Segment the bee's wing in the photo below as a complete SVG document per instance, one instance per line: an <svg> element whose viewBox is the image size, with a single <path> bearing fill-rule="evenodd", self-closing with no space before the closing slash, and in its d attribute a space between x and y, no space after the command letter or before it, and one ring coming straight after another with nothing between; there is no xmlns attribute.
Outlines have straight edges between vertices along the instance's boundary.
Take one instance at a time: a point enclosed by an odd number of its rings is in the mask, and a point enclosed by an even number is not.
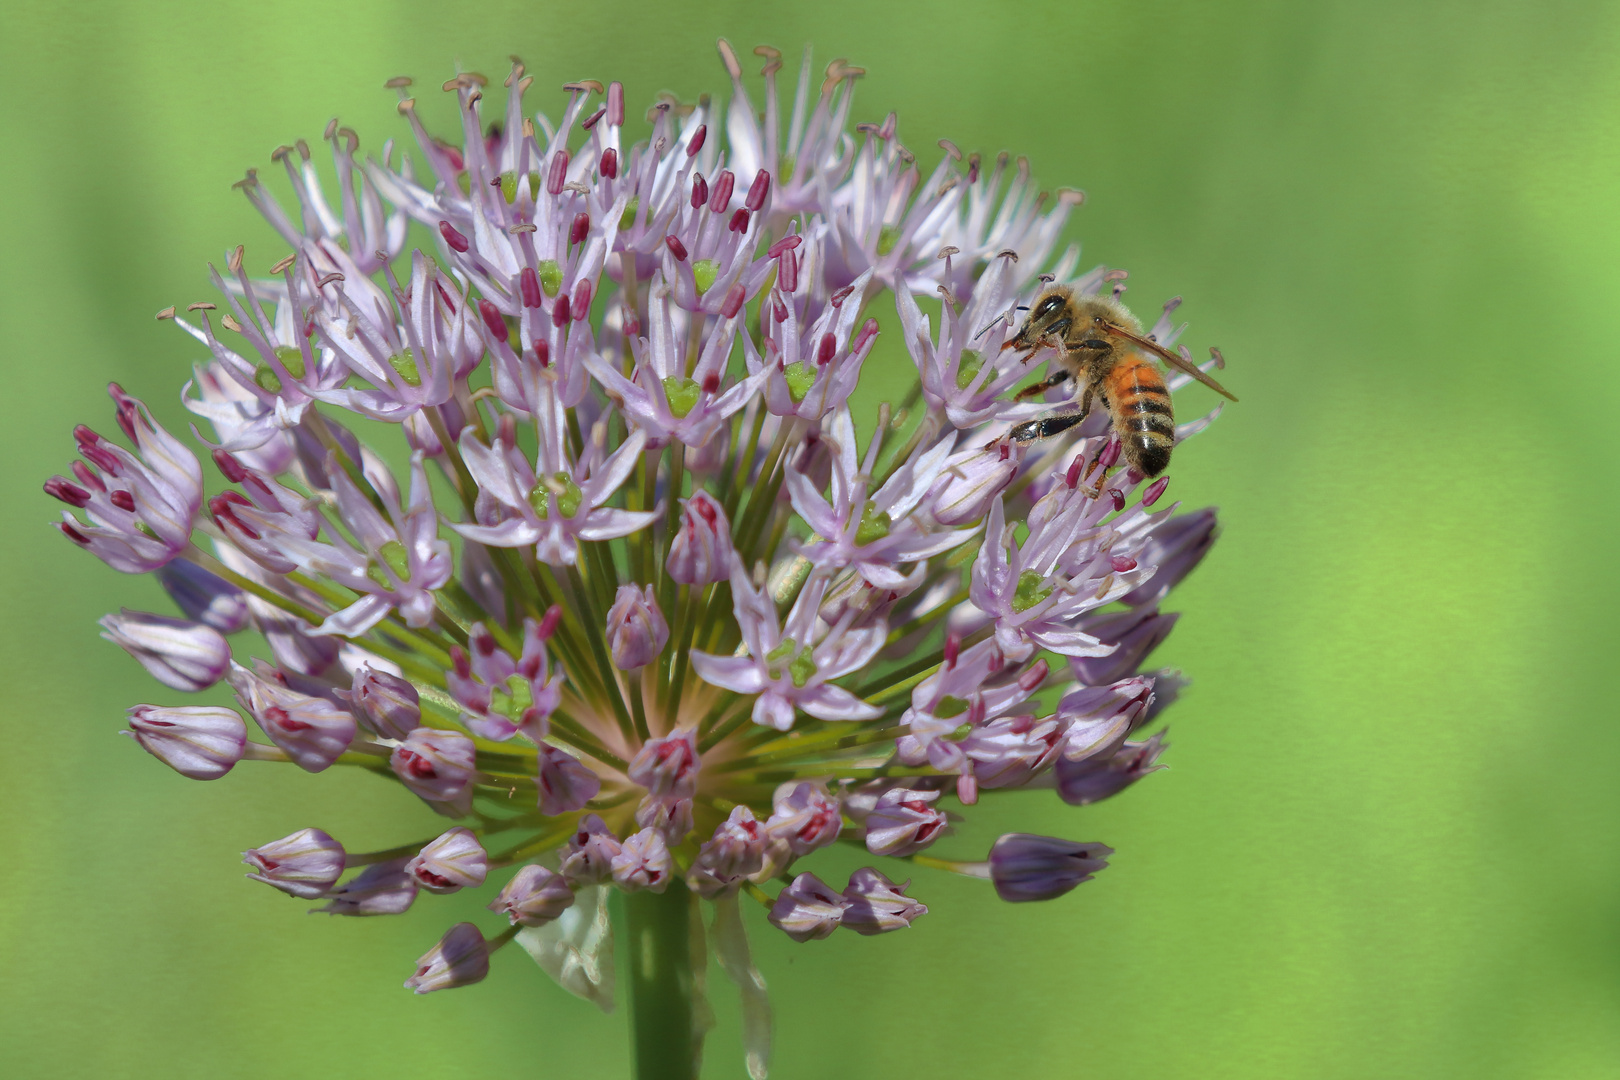
<svg viewBox="0 0 1620 1080"><path fill-rule="evenodd" d="M1159 357L1175 368L1184 372L1234 402L1239 400L1219 383L1183 357L1166 349L1149 339L1138 335L1116 325L1109 324L1108 333L1123 337Z"/></svg>

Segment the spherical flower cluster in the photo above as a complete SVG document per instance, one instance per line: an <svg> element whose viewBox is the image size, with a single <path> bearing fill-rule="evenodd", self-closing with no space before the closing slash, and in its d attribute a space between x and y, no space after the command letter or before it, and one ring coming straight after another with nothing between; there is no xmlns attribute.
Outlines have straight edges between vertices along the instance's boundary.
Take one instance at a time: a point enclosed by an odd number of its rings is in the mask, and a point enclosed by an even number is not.
<svg viewBox="0 0 1620 1080"><path fill-rule="evenodd" d="M179 614L109 614L105 633L173 692L229 683L240 709L137 704L128 733L185 777L219 780L243 759L372 769L459 824L389 851L356 854L313 825L246 853L253 878L340 916L399 914L427 894L491 887L499 934L458 923L406 983L419 994L483 979L494 949L514 939L576 992L601 998L602 890L692 894L715 904L716 951L750 996L763 994L734 907L748 897L795 941L902 930L928 911L895 861L984 877L1006 901L1051 899L1099 872L1111 850L1101 845L1010 833L978 863L928 853L986 792L1044 787L1074 806L1110 797L1159 766L1163 736L1137 737L1175 695L1180 677L1143 668L1176 619L1159 605L1212 544L1214 513L1179 514L1125 464L1102 409L1058 439L1013 441L1011 427L1064 404L1013 398L1055 354L1002 349L1045 281L1122 294L1122 271L1077 272L1078 248L1057 249L1077 192L1037 192L1026 163L945 152L927 173L899 138L894 117L850 127L856 69L838 60L819 81L807 65L789 110L779 104L777 53L765 48L763 111L745 88L737 55L720 43L735 88L727 106L657 101L648 138L628 146L623 87L571 82L558 123L525 111L532 79L514 62L502 102L470 71L444 83L462 118L455 139L429 134L402 79L393 81L417 148L361 159L357 134L333 121L327 130L337 186L322 179L306 142L277 149L291 203L251 172L240 185L286 246L263 260L230 251L215 300L160 312L206 349L183 396L214 471L117 385L110 389L129 448L80 426L72 475L50 479L66 538L124 573L156 572ZM902 401L866 402L858 383L883 332L897 335L918 376ZM850 844L886 861L836 885L811 868L818 849ZM768 1008L746 1009L752 1067L762 1072ZM360 441L343 414L397 427L395 446ZM260 630L271 656L233 655L232 634ZM1172 302L1150 334L1173 346Z"/></svg>

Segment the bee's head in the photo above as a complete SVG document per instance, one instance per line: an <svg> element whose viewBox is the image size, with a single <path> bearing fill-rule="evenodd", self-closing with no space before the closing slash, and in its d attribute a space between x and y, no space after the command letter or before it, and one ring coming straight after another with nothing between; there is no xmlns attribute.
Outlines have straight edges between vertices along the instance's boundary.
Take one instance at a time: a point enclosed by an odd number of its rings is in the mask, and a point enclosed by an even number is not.
<svg viewBox="0 0 1620 1080"><path fill-rule="evenodd" d="M1071 353L1087 349L1086 342L1097 342L1096 351L1105 351L1118 343L1117 335L1108 333L1110 326L1141 334L1140 324L1124 306L1110 295L1079 297L1067 286L1053 285L1043 291L1031 306L1017 333L1004 344L1002 348L1027 351L1064 342Z"/></svg>
<svg viewBox="0 0 1620 1080"><path fill-rule="evenodd" d="M1003 349L1026 351L1063 340L1075 322L1074 299L1072 290L1065 286L1053 285L1044 291L1031 306L1017 333L1003 345Z"/></svg>

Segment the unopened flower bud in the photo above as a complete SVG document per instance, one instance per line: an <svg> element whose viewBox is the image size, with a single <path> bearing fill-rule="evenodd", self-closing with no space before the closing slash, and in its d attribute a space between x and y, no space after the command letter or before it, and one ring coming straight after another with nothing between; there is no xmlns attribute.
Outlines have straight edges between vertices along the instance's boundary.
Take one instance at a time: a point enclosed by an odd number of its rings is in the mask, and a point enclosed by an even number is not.
<svg viewBox="0 0 1620 1080"><path fill-rule="evenodd" d="M1024 455L1024 448L1015 444L1016 449L1004 456L998 451L978 451L963 460L950 462L931 488L925 501L936 521L945 526L954 527L977 522L987 514L996 496L1004 490L1018 472Z"/></svg>
<svg viewBox="0 0 1620 1080"><path fill-rule="evenodd" d="M794 856L803 856L836 840L842 828L840 801L830 795L824 786L806 781L798 784L785 794L778 792L771 817L767 820L767 831L772 840L784 840Z"/></svg>
<svg viewBox="0 0 1620 1080"><path fill-rule="evenodd" d="M420 994L477 983L487 976L489 969L488 947L475 924L464 922L456 925L431 950L418 959L416 973L404 983L404 987Z"/></svg>
<svg viewBox="0 0 1620 1080"><path fill-rule="evenodd" d="M489 858L474 832L464 827L456 827L447 831L428 844L406 864L406 869L420 885L433 893L447 894L482 884L487 874Z"/></svg>
<svg viewBox="0 0 1620 1080"><path fill-rule="evenodd" d="M664 798L648 796L639 805L635 815L637 824L642 827L656 829L665 839L668 845L675 846L683 842L693 829L693 800L689 798Z"/></svg>
<svg viewBox="0 0 1620 1080"><path fill-rule="evenodd" d="M355 669L352 688L347 695L357 720L381 737L396 740L406 739L421 723L420 694L410 681L388 672L362 665Z"/></svg>
<svg viewBox="0 0 1620 1080"><path fill-rule="evenodd" d="M729 580L733 549L729 525L723 506L705 491L699 491L686 500L680 527L671 543L667 566L671 578L678 583L690 585L704 585Z"/></svg>
<svg viewBox="0 0 1620 1080"><path fill-rule="evenodd" d="M142 704L128 709L130 729L124 733L133 737L142 748L183 775L193 779L212 780L224 776L242 757L247 740L245 723L235 711L219 707L180 707L168 708Z"/></svg>
<svg viewBox="0 0 1620 1080"><path fill-rule="evenodd" d="M652 739L645 743L630 763L628 773L630 780L646 789L651 797L676 799L690 798L695 794L699 765L695 729L689 728L664 737Z"/></svg>
<svg viewBox="0 0 1620 1080"><path fill-rule="evenodd" d="M1031 834L1015 833L1001 836L993 846L989 856L990 877L1000 898L1009 902L1025 902L1051 899L1068 892L1104 868L1113 849L1099 843L1082 843Z"/></svg>
<svg viewBox="0 0 1620 1080"><path fill-rule="evenodd" d="M768 920L794 940L800 942L828 937L841 923L845 912L852 902L810 873L802 873L780 892L768 916Z"/></svg>
<svg viewBox="0 0 1620 1080"><path fill-rule="evenodd" d="M612 877L612 859L618 855L623 846L598 815L588 813L580 822L578 828L563 849L561 872L564 878L576 888L586 885L599 884Z"/></svg>
<svg viewBox="0 0 1620 1080"><path fill-rule="evenodd" d="M312 899L326 895L344 871L346 857L343 846L320 829L307 828L266 845L243 853L243 861L258 872L246 876L303 899Z"/></svg>
<svg viewBox="0 0 1620 1080"><path fill-rule="evenodd" d="M101 637L118 645L131 655L158 681L176 690L195 692L216 684L227 673L231 658L230 645L219 631L206 624L123 609L119 615L106 615L99 622L104 631Z"/></svg>
<svg viewBox="0 0 1620 1080"><path fill-rule="evenodd" d="M874 854L884 856L898 856L910 854L925 848L942 834L947 824L946 814L932 807L940 792L916 790L896 787L884 792L866 819L866 847Z"/></svg>
<svg viewBox="0 0 1620 1080"><path fill-rule="evenodd" d="M1164 748L1162 731L1143 741L1126 743L1113 755L1105 758L1094 757L1072 762L1060 756L1054 767L1057 790L1063 801L1071 805L1087 805L1115 795L1147 774L1167 767L1156 763Z"/></svg>
<svg viewBox="0 0 1620 1080"><path fill-rule="evenodd" d="M490 910L506 915L512 925L539 926L556 919L574 902L575 894L562 876L544 867L532 864L523 866L489 906Z"/></svg>
<svg viewBox="0 0 1620 1080"><path fill-rule="evenodd" d="M311 913L352 916L398 915L409 909L418 894L417 880L406 871L407 859L400 858L367 866L360 874L325 894L328 903L320 908L312 909Z"/></svg>
<svg viewBox="0 0 1620 1080"><path fill-rule="evenodd" d="M580 809L601 790L600 778L583 762L557 747L542 744L538 753L538 776L539 808L544 815L552 816Z"/></svg>
<svg viewBox="0 0 1620 1080"><path fill-rule="evenodd" d="M767 837L764 826L746 805L736 805L727 819L717 827L711 839L703 844L688 876L688 885L707 900L735 890L744 879L760 871L764 864Z"/></svg>
<svg viewBox="0 0 1620 1080"><path fill-rule="evenodd" d="M842 917L842 925L868 936L909 927L916 918L928 912L926 906L903 895L910 882L897 884L873 868L861 868L851 875L850 881L842 895L850 902Z"/></svg>
<svg viewBox="0 0 1620 1080"><path fill-rule="evenodd" d="M473 740L461 732L423 728L417 728L409 732L390 757L390 766L405 786L423 799L462 807L469 801L476 770L476 749Z"/></svg>
<svg viewBox="0 0 1620 1080"><path fill-rule="evenodd" d="M224 634L236 633L248 627L250 616L245 595L239 588L186 559L177 559L156 570L155 575L186 617L209 626Z"/></svg>
<svg viewBox="0 0 1620 1080"><path fill-rule="evenodd" d="M620 852L610 861L613 881L624 891L648 890L659 894L666 889L673 875L674 866L663 836L655 829L647 828L624 839Z"/></svg>
<svg viewBox="0 0 1620 1080"><path fill-rule="evenodd" d="M239 698L268 737L305 771L319 772L330 766L348 747L354 738L356 725L352 716L325 699L303 694L290 689L274 678L275 670L265 667L255 673L233 663L229 679Z"/></svg>
<svg viewBox="0 0 1620 1080"><path fill-rule="evenodd" d="M668 641L669 633L668 627L655 599L652 585L639 589L632 584L618 587L616 598L607 615L606 634L614 663L621 671L644 667L655 659Z"/></svg>

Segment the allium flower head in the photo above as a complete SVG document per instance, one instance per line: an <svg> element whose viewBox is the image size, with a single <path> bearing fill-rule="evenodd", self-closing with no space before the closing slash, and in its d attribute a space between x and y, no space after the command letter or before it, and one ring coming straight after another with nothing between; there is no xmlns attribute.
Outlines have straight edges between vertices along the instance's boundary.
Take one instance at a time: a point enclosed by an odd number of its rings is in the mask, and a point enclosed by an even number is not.
<svg viewBox="0 0 1620 1080"><path fill-rule="evenodd" d="M1010 442L1011 426L1064 404L1016 397L1057 355L1002 350L1045 281L1121 296L1123 271L1078 272L1078 247L1056 253L1077 194L1037 195L1029 161L966 155L951 144L927 167L901 137L897 117L854 104L859 69L840 61L779 88L780 54L762 47L764 87L751 89L736 50L721 42L731 100L658 101L640 129L618 83L539 84L516 62L502 85L469 71L445 81L460 127L433 133L418 116L410 79L392 80L412 143L363 153L359 134L332 122L333 189L301 141L239 185L278 237L273 249L229 252L212 300L159 314L178 325L201 458L116 384L114 418L128 445L78 427L79 462L44 488L68 508L56 528L123 573L156 572L178 613L107 615L105 633L175 693L227 681L262 742L231 708L137 704L128 733L182 776L219 780L243 760L369 770L453 821L439 836L357 854L312 828L246 853L256 879L342 915L393 915L442 893L485 889L498 934L461 922L421 959L407 986L420 993L477 982L510 940L574 993L612 1004L610 890L621 890L639 950L685 938L695 904L712 906L715 955L741 988L749 1072L764 1075L771 1012L738 909L749 905L795 941L906 930L925 914L931 869L986 879L1008 901L1066 893L1104 867L1106 846L1011 833L979 862L950 858L954 822L998 791L1054 788L1053 807L1107 799L1161 767L1162 733L1142 735L1183 681L1142 667L1176 621L1160 607L1213 543L1213 511L1180 515L1121 461L1102 412L1052 439ZM909 395L879 403L861 381L885 348L917 372ZM837 843L872 861L839 884L817 860ZM1182 333L1167 309L1150 333L1167 347ZM270 652L231 636L251 626ZM428 246L406 250L412 222Z"/></svg>

